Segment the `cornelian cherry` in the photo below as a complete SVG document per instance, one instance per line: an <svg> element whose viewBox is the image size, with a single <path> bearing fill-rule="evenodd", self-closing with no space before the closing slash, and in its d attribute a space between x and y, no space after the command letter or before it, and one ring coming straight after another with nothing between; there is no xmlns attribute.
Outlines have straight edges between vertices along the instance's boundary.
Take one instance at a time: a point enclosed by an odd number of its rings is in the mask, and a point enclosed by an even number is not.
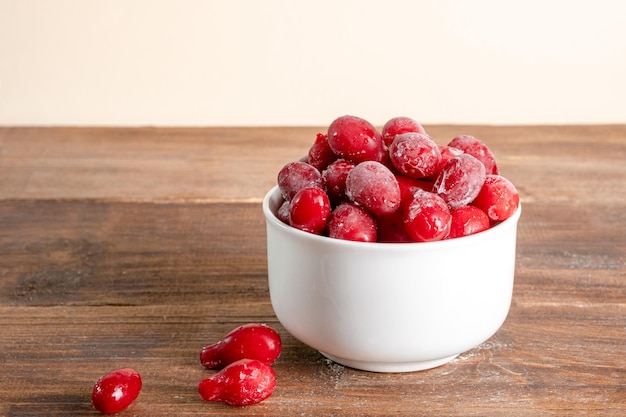
<svg viewBox="0 0 626 417"><path fill-rule="evenodd" d="M253 359L242 359L230 364L215 374L202 380L198 385L198 391L202 399L206 401L219 402L234 406L246 406L256 404L264 400L273 394L276 386L276 378L275 373L272 367L261 361Z"/></svg>
<svg viewBox="0 0 626 417"><path fill-rule="evenodd" d="M375 161L365 161L355 166L349 173L346 180L346 196L354 202L362 206L371 213L375 215L394 213L400 206L401 200L401 194L399 185L397 180L393 173L384 165Z"/></svg>
<svg viewBox="0 0 626 417"><path fill-rule="evenodd" d="M484 184L479 193L472 203L484 211L488 216L492 223L505 220L512 216L519 206L519 195L514 185L507 179L499 175L487 175Z"/></svg>
<svg viewBox="0 0 626 417"><path fill-rule="evenodd" d="M140 374L132 368L123 368L111 372L99 378L95 383L92 394L92 404L95 409L104 414L113 414L125 410L138 396L142 387L142 380Z"/></svg>
<svg viewBox="0 0 626 417"><path fill-rule="evenodd" d="M308 187L302 189L296 193L290 203L289 214L290 225L298 229L311 233L318 234L322 234L326 227L327 220L331 211L331 205L328 197L324 190L314 187Z"/></svg>
<svg viewBox="0 0 626 417"><path fill-rule="evenodd" d="M421 190L417 190L414 198L404 209L404 222L405 228L409 236L415 241L422 242L442 240L447 236L450 230L451 222L451 216L450 211L446 203L441 197L436 194Z"/></svg>
<svg viewBox="0 0 626 417"><path fill-rule="evenodd" d="M348 203L344 203L335 208L331 214L328 223L328 236L334 238L353 241L370 242L375 242L377 238L377 232L376 223L373 217L364 209L353 204Z"/></svg>
<svg viewBox="0 0 626 417"><path fill-rule="evenodd" d="M269 326L261 323L250 323L238 327L229 332L223 339L217 342L206 346L201 350L200 359L202 365L210 369L221 369L229 364L241 359L255 359L270 365L280 356L282 348L282 342L279 333Z"/></svg>
<svg viewBox="0 0 626 417"><path fill-rule="evenodd" d="M361 118L354 116L346 115L336 119L329 125L327 134L329 145L335 154L344 159L357 163L365 161L376 161L380 162L386 157L381 135L371 123Z"/></svg>
<svg viewBox="0 0 626 417"><path fill-rule="evenodd" d="M426 134L424 127L419 123L413 119L408 117L401 116L399 117L395 117L387 121L383 127L381 132L384 145L388 148L391 144L397 135L410 132L421 133Z"/></svg>
<svg viewBox="0 0 626 417"><path fill-rule="evenodd" d="M486 213L477 207L473 206L464 206L451 210L451 226L449 234L447 237L448 239L466 236L486 230L490 227L490 223L489 218Z"/></svg>
<svg viewBox="0 0 626 417"><path fill-rule="evenodd" d="M304 188L311 187L324 188L323 178L319 170L313 166L305 162L299 161L287 163L279 172L277 178L277 182L284 199L290 202L297 192Z"/></svg>

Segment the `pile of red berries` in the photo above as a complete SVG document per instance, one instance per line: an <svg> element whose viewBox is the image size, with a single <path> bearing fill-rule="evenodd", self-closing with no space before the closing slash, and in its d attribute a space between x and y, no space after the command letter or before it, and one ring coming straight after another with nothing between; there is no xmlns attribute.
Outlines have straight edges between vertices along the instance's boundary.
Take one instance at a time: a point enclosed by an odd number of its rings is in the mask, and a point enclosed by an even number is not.
<svg viewBox="0 0 626 417"><path fill-rule="evenodd" d="M461 237L483 231L508 218L518 209L519 195L513 184L500 174L493 153L484 142L470 135L455 136L447 145L438 145L426 132L421 124L409 117L397 117L388 121L379 132L368 120L348 115L337 118L329 125L327 133L318 133L306 157L286 164L278 173L277 182L284 201L277 212L277 218L299 230L340 239L368 242L424 242Z"/></svg>

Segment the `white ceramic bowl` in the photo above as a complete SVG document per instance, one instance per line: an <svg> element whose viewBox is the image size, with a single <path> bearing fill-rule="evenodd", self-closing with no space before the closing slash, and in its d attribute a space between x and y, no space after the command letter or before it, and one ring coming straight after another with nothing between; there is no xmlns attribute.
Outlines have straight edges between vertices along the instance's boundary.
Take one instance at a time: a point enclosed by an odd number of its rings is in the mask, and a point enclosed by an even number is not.
<svg viewBox="0 0 626 417"><path fill-rule="evenodd" d="M379 372L404 372L428 369L447 363L458 355L489 339L500 327L508 315L514 280L517 223L521 213L521 206L511 218L487 231L461 238L425 243L370 243L339 240L300 231L281 222L274 214L282 201L279 189L275 187L264 197L263 208L266 219L269 290L274 311L281 324L296 338L338 363L358 369Z"/></svg>

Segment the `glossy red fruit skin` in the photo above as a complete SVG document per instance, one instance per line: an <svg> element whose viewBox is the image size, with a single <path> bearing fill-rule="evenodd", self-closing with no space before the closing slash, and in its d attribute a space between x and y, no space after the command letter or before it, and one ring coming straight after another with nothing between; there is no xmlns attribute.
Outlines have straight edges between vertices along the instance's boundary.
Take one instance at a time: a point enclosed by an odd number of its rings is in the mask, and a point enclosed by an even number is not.
<svg viewBox="0 0 626 417"><path fill-rule="evenodd" d="M477 207L473 206L462 206L450 211L452 216L450 231L447 237L449 239L471 235L489 229L490 225L490 220L486 213Z"/></svg>
<svg viewBox="0 0 626 417"><path fill-rule="evenodd" d="M461 135L454 137L447 145L453 147L473 156L482 162L485 166L486 174L499 174L499 171L494 154L491 150L485 143L473 136L469 135Z"/></svg>
<svg viewBox="0 0 626 417"><path fill-rule="evenodd" d="M506 220L514 214L519 205L519 195L514 185L505 177L498 175L487 175L484 184L475 200L471 203L485 212L490 219L492 224L498 222Z"/></svg>
<svg viewBox="0 0 626 417"><path fill-rule="evenodd" d="M439 146L428 136L424 134L410 132L402 134L396 136L389 148L389 157L393 165L400 173L413 178L424 178L433 175L440 168L441 162L441 154Z"/></svg>
<svg viewBox="0 0 626 417"><path fill-rule="evenodd" d="M441 197L436 194L420 190L415 193L415 198L403 208L404 217L403 217L405 228L408 234L414 241L421 242L437 241L446 238L450 230L451 222L451 216L450 211L446 203Z"/></svg>
<svg viewBox="0 0 626 417"><path fill-rule="evenodd" d="M376 215L391 214L399 209L401 201L401 191L397 180L394 174L384 165L378 162L372 161L365 161L355 166L349 173L346 180L346 196L352 201L362 206L372 214Z"/></svg>
<svg viewBox="0 0 626 417"><path fill-rule="evenodd" d="M377 242L384 243L409 243L414 241L406 230L404 223L403 209L400 209L394 213L387 215L376 216L377 230Z"/></svg>
<svg viewBox="0 0 626 417"><path fill-rule="evenodd" d="M252 359L242 359L230 364L212 376L204 379L198 384L198 391L202 399L206 401L219 402L234 406L246 406L256 404L266 399L273 394L276 386L276 378L275 373L272 367L263 362Z"/></svg>
<svg viewBox="0 0 626 417"><path fill-rule="evenodd" d="M396 135L411 132L426 134L426 132L423 126L415 120L409 117L399 116L400 117L395 117L387 121L383 127L381 133L384 145L388 148L394 140Z"/></svg>
<svg viewBox="0 0 626 417"><path fill-rule="evenodd" d="M308 163L316 168L321 172L331 163L337 159L337 157L330 147L326 134L318 133L315 140L308 153Z"/></svg>
<svg viewBox="0 0 626 417"><path fill-rule="evenodd" d="M308 187L301 190L295 195L290 203L289 217L291 226L303 231L315 234L322 234L325 230L328 218L331 211L331 204L328 196L324 190L314 187Z"/></svg>
<svg viewBox="0 0 626 417"><path fill-rule="evenodd" d="M332 205L336 206L346 200L345 190L346 188L346 180L349 173L354 167L354 163L341 159L340 159L330 163L322 173L323 180L326 186L326 190Z"/></svg>
<svg viewBox="0 0 626 417"><path fill-rule="evenodd" d="M142 380L140 374L132 368L123 368L111 372L99 378L95 383L92 394L92 404L95 409L104 414L113 414L125 410L138 396L142 387Z"/></svg>
<svg viewBox="0 0 626 417"><path fill-rule="evenodd" d="M201 350L200 359L202 365L210 369L221 369L232 363L242 359L254 359L270 365L276 361L281 354L282 346L281 338L278 332L269 326L261 323L250 323L238 327L229 332L223 339L217 342L206 346Z"/></svg>
<svg viewBox="0 0 626 417"><path fill-rule="evenodd" d="M383 144L381 135L372 124L364 119L354 116L346 115L336 119L329 125L327 135L329 144L334 153L339 157L348 160L357 164L364 161L374 161L381 162L384 158L386 153Z"/></svg>
<svg viewBox="0 0 626 417"><path fill-rule="evenodd" d="M376 223L373 217L365 210L353 204L348 203L344 203L336 207L331 214L328 223L328 236L333 238L352 241L369 242L375 242L377 238L377 234Z"/></svg>
<svg viewBox="0 0 626 417"><path fill-rule="evenodd" d="M306 162L298 161L288 163L282 167L277 176L277 183L284 199L288 201L291 201L297 192L304 188L311 187L324 188L324 182L320 171L316 168Z"/></svg>

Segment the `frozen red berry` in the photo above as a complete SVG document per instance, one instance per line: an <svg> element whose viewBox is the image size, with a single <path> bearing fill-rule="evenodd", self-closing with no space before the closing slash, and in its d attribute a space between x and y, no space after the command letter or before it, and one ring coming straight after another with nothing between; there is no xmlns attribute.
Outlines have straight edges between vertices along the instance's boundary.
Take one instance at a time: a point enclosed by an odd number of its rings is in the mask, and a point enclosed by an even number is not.
<svg viewBox="0 0 626 417"><path fill-rule="evenodd" d="M355 163L366 161L376 161L381 162L385 155L381 134L376 129L371 123L361 118L354 116L346 115L336 119L329 125L327 135L329 144L334 153L340 157Z"/></svg>
<svg viewBox="0 0 626 417"><path fill-rule="evenodd" d="M449 142L448 146L453 147L473 156L482 162L485 166L486 174L498 174L499 171L494 154L485 143L473 136L469 135L458 135Z"/></svg>
<svg viewBox="0 0 626 417"><path fill-rule="evenodd" d="M414 199L404 208L404 222L405 228L410 237L415 241L422 242L442 240L447 237L450 230L451 222L451 216L450 211L446 203L441 197L436 194L425 191L419 190L415 193Z"/></svg>
<svg viewBox="0 0 626 417"><path fill-rule="evenodd" d="M478 194L485 180L485 167L480 161L471 155L467 154L461 154L448 160L448 161L439 174L433 186L433 191L442 197L451 209L466 205L473 201Z"/></svg>
<svg viewBox="0 0 626 417"><path fill-rule="evenodd" d="M324 188L323 178L319 170L313 166L305 162L299 161L287 163L278 173L277 182L284 199L290 201L295 195L299 191L304 188L311 187Z"/></svg>
<svg viewBox="0 0 626 417"><path fill-rule="evenodd" d="M375 215L394 213L400 206L401 200L401 194L397 179L389 169L381 163L373 161L367 161L357 164L349 173L346 180L346 196L352 201L362 206L371 213Z"/></svg>
<svg viewBox="0 0 626 417"><path fill-rule="evenodd" d="M261 361L252 359L242 359L227 366L215 374L202 380L198 386L198 391L202 399L206 401L219 402L234 406L246 406L256 404L266 399L272 395L276 386L276 378L275 373L271 366Z"/></svg>
<svg viewBox="0 0 626 417"><path fill-rule="evenodd" d="M331 205L328 197L324 190L314 187L308 187L298 191L290 202L289 215L290 225L298 229L315 234L322 234L325 230L327 221L331 211Z"/></svg>
<svg viewBox="0 0 626 417"><path fill-rule="evenodd" d="M92 404L95 409L104 414L113 414L125 410L138 396L142 387L142 379L138 372L130 368L122 368L109 373L99 378L94 385L92 395Z"/></svg>
<svg viewBox="0 0 626 417"><path fill-rule="evenodd" d="M374 219L367 211L360 207L349 203L343 203L336 207L331 214L328 223L328 236L334 238L352 241L371 242L375 242L377 238L377 234L376 223Z"/></svg>
<svg viewBox="0 0 626 417"><path fill-rule="evenodd" d="M401 209L394 213L386 215L381 215L376 217L377 231L377 241L383 243L400 243L415 242L408 233L404 224L404 219L403 210Z"/></svg>
<svg viewBox="0 0 626 417"><path fill-rule="evenodd" d="M447 238L456 238L471 235L486 230L490 227L490 220L486 213L477 207L473 206L462 206L450 211L452 216L450 231Z"/></svg>
<svg viewBox="0 0 626 417"><path fill-rule="evenodd" d="M429 179L431 179L434 181L449 159L461 154L465 153L459 149L449 146L445 145L439 145L440 152L442 157L440 163L439 167L437 168L435 172Z"/></svg>
<svg viewBox="0 0 626 417"><path fill-rule="evenodd" d="M381 132L384 145L388 148L394 140L396 135L411 132L427 134L423 126L412 118L400 116L401 117L395 117L387 121L383 127Z"/></svg>
<svg viewBox="0 0 626 417"><path fill-rule="evenodd" d="M327 139L327 135L322 133L318 133L315 140L308 153L307 162L316 168L321 172L332 162L337 159L337 157L330 147Z"/></svg>
<svg viewBox="0 0 626 417"><path fill-rule="evenodd" d="M355 164L351 162L341 159L339 159L330 164L322 173L327 193L332 204L337 205L346 200L345 192L346 186L346 180L349 172L354 168Z"/></svg>
<svg viewBox="0 0 626 417"><path fill-rule="evenodd" d="M241 359L255 359L270 365L280 356L282 348L282 344L280 336L276 330L262 323L250 323L238 327L229 332L222 340L206 346L201 350L200 359L202 365L210 369L221 369L229 364Z"/></svg>
<svg viewBox="0 0 626 417"><path fill-rule="evenodd" d="M407 176L415 178L423 178L434 174L439 167L441 162L441 153L438 145L427 135L418 133L405 133L396 136L389 148L389 158L394 167L401 173Z"/></svg>
<svg viewBox="0 0 626 417"><path fill-rule="evenodd" d="M290 224L289 216L290 204L288 201L284 200L282 204L279 207L277 211L276 216L279 220L286 224Z"/></svg>
<svg viewBox="0 0 626 417"><path fill-rule="evenodd" d="M498 175L487 175L483 185L478 195L474 200L472 204L484 211L488 216L492 222L499 222L507 219L515 213L519 205L519 195L514 185L509 180L502 176Z"/></svg>

